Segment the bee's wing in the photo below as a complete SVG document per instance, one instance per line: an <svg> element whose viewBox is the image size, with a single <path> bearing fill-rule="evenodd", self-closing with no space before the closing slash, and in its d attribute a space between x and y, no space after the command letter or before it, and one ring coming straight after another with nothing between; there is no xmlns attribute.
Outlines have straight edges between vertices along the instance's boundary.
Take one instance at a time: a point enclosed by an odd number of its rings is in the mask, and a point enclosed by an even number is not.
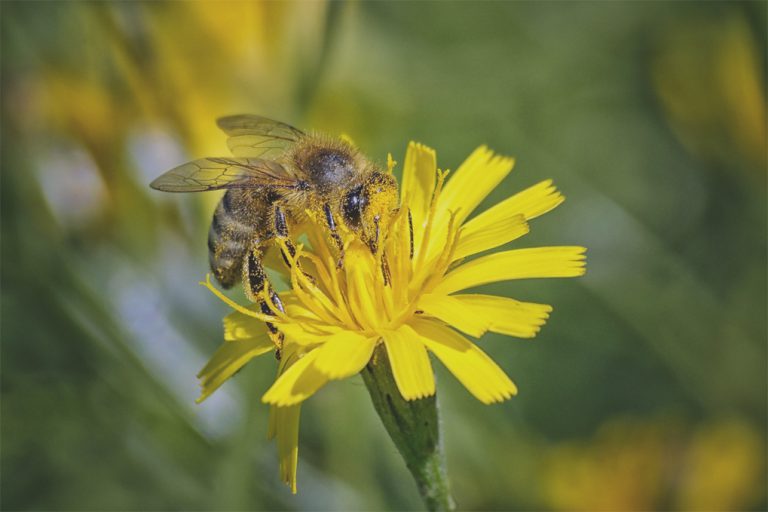
<svg viewBox="0 0 768 512"><path fill-rule="evenodd" d="M271 186L281 188L297 188L298 180L293 174L280 164L274 161L255 158L203 158L182 165L168 171L153 181L150 186L155 189L168 192L196 192L212 190L238 188L254 188L262 186Z"/></svg>
<svg viewBox="0 0 768 512"><path fill-rule="evenodd" d="M226 134L230 136L227 142L229 148L236 157L258 158L275 158L279 156L289 147L306 135L301 130L284 123L256 115L236 115L218 119L217 124Z"/></svg>

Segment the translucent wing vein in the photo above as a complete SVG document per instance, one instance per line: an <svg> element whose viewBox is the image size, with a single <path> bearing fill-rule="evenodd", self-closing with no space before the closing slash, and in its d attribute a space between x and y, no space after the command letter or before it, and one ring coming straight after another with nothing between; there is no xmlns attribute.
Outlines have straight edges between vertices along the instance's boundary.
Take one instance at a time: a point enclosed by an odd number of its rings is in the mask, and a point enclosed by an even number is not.
<svg viewBox="0 0 768 512"><path fill-rule="evenodd" d="M305 136L304 132L290 125L264 117L253 115L238 115L221 118L217 121L218 125L229 137L227 143L230 150L235 156L253 158L276 158L283 154L288 148Z"/></svg>
<svg viewBox="0 0 768 512"><path fill-rule="evenodd" d="M204 158L181 165L167 172L152 182L150 186L155 189L168 192L194 192L223 189L238 188L254 188L262 186L270 186L292 188L297 186L297 179L284 167L276 162L268 160L251 158L247 159L237 158Z"/></svg>

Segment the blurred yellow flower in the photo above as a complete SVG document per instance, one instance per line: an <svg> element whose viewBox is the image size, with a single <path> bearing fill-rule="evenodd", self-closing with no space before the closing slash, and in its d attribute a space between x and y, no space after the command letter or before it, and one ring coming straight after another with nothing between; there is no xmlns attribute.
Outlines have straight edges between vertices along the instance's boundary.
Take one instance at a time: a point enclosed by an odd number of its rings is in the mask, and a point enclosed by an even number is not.
<svg viewBox="0 0 768 512"><path fill-rule="evenodd" d="M748 510L765 498L765 443L759 430L744 420L733 418L705 425L696 431L689 444L684 465L685 470L680 479L680 489L675 501L679 510Z"/></svg>
<svg viewBox="0 0 768 512"><path fill-rule="evenodd" d="M477 399L487 404L502 401L517 393L516 386L496 363L465 335L479 337L488 331L524 338L534 337L553 310L549 305L523 302L504 297L459 292L483 284L514 279L581 276L584 272L584 247L546 247L510 250L463 261L467 258L510 242L529 232L528 220L550 211L564 200L549 181L544 181L513 196L467 221L469 215L512 169L514 161L480 147L469 156L447 183L446 174L437 169L435 151L412 142L406 152L400 208L393 217L376 254L348 232L342 232L347 253L343 268L337 269L337 257L321 223L311 224L306 231L311 248L299 247L290 267L291 291L280 294L286 313L273 309L274 317L265 317L256 306L245 308L231 303L207 282L209 288L239 310L225 319L225 338L238 344L238 348L221 347L220 352L230 365L211 365L201 372L204 398L252 357L273 349L262 323L268 318L286 335L278 379L262 398L273 406L270 433L278 436L282 478L295 489L296 441L299 404L331 380L343 379L359 373L370 361L378 344L385 347L399 391L407 401L434 395L435 382L428 352L433 353ZM395 166L390 157L389 172Z"/></svg>
<svg viewBox="0 0 768 512"><path fill-rule="evenodd" d="M586 442L567 442L555 446L543 457L542 472L540 480L547 507L559 510L631 511L658 509L658 504L664 493L665 457L675 452L674 426L663 423L639 425L627 420L617 420L602 427L593 440Z"/></svg>
<svg viewBox="0 0 768 512"><path fill-rule="evenodd" d="M623 418L603 425L592 440L561 443L549 449L543 460L540 482L546 506L558 510L632 511L641 510L751 510L765 498L765 445L756 426L742 419L719 419L688 427L677 418L663 417L652 421Z"/></svg>

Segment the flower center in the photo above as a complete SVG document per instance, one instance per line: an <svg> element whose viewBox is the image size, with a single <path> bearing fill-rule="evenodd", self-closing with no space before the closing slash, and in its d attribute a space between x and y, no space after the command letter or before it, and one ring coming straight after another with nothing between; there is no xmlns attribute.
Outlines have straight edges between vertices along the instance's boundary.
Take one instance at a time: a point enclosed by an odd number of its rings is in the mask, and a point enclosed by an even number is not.
<svg viewBox="0 0 768 512"><path fill-rule="evenodd" d="M345 235L346 257L342 268L338 269L336 256L322 229L318 227L308 232L311 250L300 247L291 263L291 277L292 293L300 306L295 308L288 305L286 320L303 323L305 327L323 331L353 330L369 335L399 327L416 313L416 305L420 297L434 288L450 266L459 236L459 231L451 214L444 240L438 240L433 228L437 202L447 173L439 173L429 209L424 218L412 219L406 198L400 209L390 220L385 239L375 254L364 244L349 234ZM420 244L414 246L414 227L419 231ZM439 251L430 244L441 244Z"/></svg>

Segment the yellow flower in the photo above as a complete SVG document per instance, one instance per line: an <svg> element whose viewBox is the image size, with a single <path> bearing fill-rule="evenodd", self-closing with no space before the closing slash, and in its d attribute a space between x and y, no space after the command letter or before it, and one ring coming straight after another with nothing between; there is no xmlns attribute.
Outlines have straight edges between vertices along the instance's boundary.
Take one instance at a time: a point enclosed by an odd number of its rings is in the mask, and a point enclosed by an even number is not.
<svg viewBox="0 0 768 512"><path fill-rule="evenodd" d="M295 489L296 446L298 427L298 405L331 380L347 378L360 372L371 359L377 346L384 346L398 389L407 401L435 394L435 382L428 352L442 362L476 398L487 404L505 400L518 392L513 382L493 360L465 335L478 338L488 331L524 338L534 337L553 310L549 305L524 302L505 297L459 292L484 284L515 279L581 276L584 272L584 247L546 247L509 250L473 258L477 254L503 245L528 233L528 220L554 209L564 200L548 180L532 186L467 221L479 204L511 172L514 161L481 147L472 153L449 180L437 168L434 150L411 142L405 157L400 209L392 218L376 254L349 233L343 233L347 255L342 269L337 268L337 255L320 222L308 226L309 247L299 247L290 270L291 291L280 293L286 313L274 310L270 319L285 335L283 358L276 381L262 399L272 406L271 432L277 434L283 479ZM204 397L252 357L272 349L262 323L265 318L256 307L246 308L231 304L239 310L225 319L226 339L239 340L240 349L228 349L231 367L202 371ZM389 158L389 171L395 165Z"/></svg>
<svg viewBox="0 0 768 512"><path fill-rule="evenodd" d="M389 227L389 235L379 254L374 256L364 244L348 236L345 266L337 271L335 254L321 229L308 231L311 250L302 249L295 258L314 279L314 283L298 270L291 273L292 291L285 297L286 315L279 314L278 327L285 333L287 343L302 347L304 355L280 376L263 397L264 402L283 407L298 404L328 382L358 374L369 361L377 344L384 344L400 392L405 399L417 399L435 394L435 384L428 352L432 353L483 403L499 402L516 394L516 386L484 352L461 333L478 338L488 331L521 337L533 337L548 317L551 306L517 301L509 298L457 292L488 283L513 279L578 276L584 274L584 249L580 247L550 247L504 251L463 262L465 258L510 242L528 232L527 220L555 208L564 198L546 181L527 189L466 222L467 217L512 169L513 159L497 156L483 146L470 155L443 188L445 174L437 170L434 150L412 143L406 153L400 212ZM386 286L381 259L385 259L390 283Z"/></svg>

